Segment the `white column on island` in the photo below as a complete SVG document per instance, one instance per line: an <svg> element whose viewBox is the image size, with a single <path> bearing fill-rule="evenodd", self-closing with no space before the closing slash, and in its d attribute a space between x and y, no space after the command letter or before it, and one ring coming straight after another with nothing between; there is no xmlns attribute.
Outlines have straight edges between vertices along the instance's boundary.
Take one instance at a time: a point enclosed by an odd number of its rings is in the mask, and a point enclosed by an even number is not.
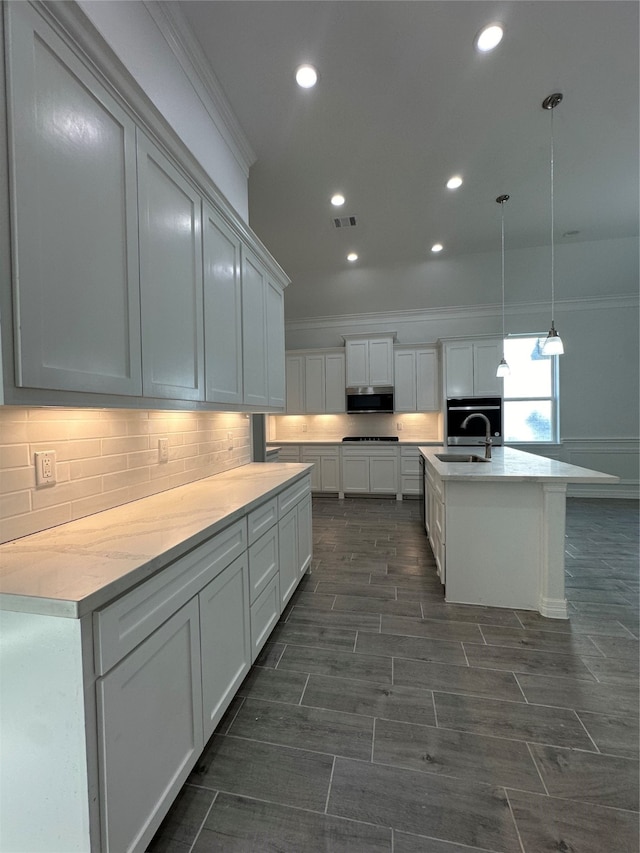
<svg viewBox="0 0 640 853"><path fill-rule="evenodd" d="M565 523L567 482L542 483L543 493L543 513L541 533L543 539L541 556L542 560L541 566L539 612L545 617L564 619L568 618L567 604L565 594Z"/></svg>

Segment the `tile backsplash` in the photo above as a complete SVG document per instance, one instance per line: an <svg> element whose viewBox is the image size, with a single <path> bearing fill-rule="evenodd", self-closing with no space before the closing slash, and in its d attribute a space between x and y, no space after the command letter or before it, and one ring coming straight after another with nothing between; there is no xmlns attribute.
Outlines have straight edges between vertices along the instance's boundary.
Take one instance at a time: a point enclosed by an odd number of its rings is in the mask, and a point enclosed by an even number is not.
<svg viewBox="0 0 640 853"><path fill-rule="evenodd" d="M188 483L251 462L250 419L244 414L224 413L29 408L0 406L0 541L4 542ZM56 485L36 488L34 452L53 449L56 453ZM169 460L159 463L158 438L168 438Z"/></svg>
<svg viewBox="0 0 640 853"><path fill-rule="evenodd" d="M339 441L345 436L355 435L378 436L396 436L402 441L418 441L431 442L440 440L442 435L440 413L430 413L360 414L353 415L341 414L333 414L269 416L268 441Z"/></svg>

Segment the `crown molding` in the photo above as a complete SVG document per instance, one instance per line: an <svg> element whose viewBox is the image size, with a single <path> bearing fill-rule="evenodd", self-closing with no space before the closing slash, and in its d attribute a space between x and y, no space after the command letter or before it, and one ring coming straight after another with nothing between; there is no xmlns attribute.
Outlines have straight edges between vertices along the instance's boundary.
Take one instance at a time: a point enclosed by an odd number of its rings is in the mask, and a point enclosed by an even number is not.
<svg viewBox="0 0 640 853"><path fill-rule="evenodd" d="M167 0L142 0L144 7L152 18L181 67L207 113L229 147L247 178L250 168L257 158L234 112L201 47L194 35L178 3Z"/></svg>
<svg viewBox="0 0 640 853"><path fill-rule="evenodd" d="M332 315L285 320L285 329L299 331L323 328L330 326L347 326L351 329L360 326L368 326L392 323L396 324L413 323L427 321L444 321L466 318L470 315L477 317L495 317L501 313L501 304L491 304L443 307L439 308ZM639 298L634 295L617 296L593 297L556 301L555 306L557 311L583 311L609 309L638 308ZM549 310L549 302L518 303L505 306L505 315L517 315L538 313Z"/></svg>

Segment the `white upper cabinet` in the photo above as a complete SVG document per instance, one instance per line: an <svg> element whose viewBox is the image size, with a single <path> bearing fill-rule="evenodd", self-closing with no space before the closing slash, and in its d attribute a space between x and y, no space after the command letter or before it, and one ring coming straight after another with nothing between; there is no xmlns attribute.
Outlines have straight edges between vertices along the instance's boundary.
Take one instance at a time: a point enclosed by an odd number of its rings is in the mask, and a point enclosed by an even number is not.
<svg viewBox="0 0 640 853"><path fill-rule="evenodd" d="M287 385L286 408L288 414L303 413L344 413L346 408L345 391L346 387L345 368L345 351L319 350L298 353L290 352L286 354L286 376Z"/></svg>
<svg viewBox="0 0 640 853"><path fill-rule="evenodd" d="M394 409L398 412L417 412L438 411L440 407L438 388L438 355L435 347L422 347L420 348L396 348L394 352L395 372L395 384Z"/></svg>
<svg viewBox="0 0 640 853"><path fill-rule="evenodd" d="M267 373L268 403L271 408L285 409L285 360L284 319L284 293L281 287L267 276L266 307L266 324L268 369Z"/></svg>
<svg viewBox="0 0 640 853"><path fill-rule="evenodd" d="M236 234L222 222L220 217L206 201L203 206L204 277L204 317L206 400L210 402L241 404L243 400L242 373L242 311L240 241Z"/></svg>
<svg viewBox="0 0 640 853"><path fill-rule="evenodd" d="M142 133L138 130L138 165L140 244L140 272L144 395L183 400L204 400L204 362L201 198L186 179Z"/></svg>
<svg viewBox="0 0 640 853"><path fill-rule="evenodd" d="M325 354L325 413L344 413L346 410L346 386L345 363L345 353L343 352Z"/></svg>
<svg viewBox="0 0 640 853"><path fill-rule="evenodd" d="M394 336L390 334L377 336L345 336L346 364L346 387L371 386L390 386L394 384L394 373L393 344Z"/></svg>
<svg viewBox="0 0 640 853"><path fill-rule="evenodd" d="M323 413L325 410L325 357L321 354L307 355L305 358L305 411L309 413Z"/></svg>
<svg viewBox="0 0 640 853"><path fill-rule="evenodd" d="M287 354L285 359L286 367L286 411L290 414L304 413L305 399L305 356L301 355L297 355Z"/></svg>
<svg viewBox="0 0 640 853"><path fill-rule="evenodd" d="M141 395L140 326L136 193L135 127L131 119L28 3L8 3L8 93L13 253L15 384L22 387L132 395Z"/></svg>
<svg viewBox="0 0 640 853"><path fill-rule="evenodd" d="M502 396L502 380L496 377L496 370L502 354L502 342L498 339L448 341L444 342L444 365L446 397L474 396Z"/></svg>

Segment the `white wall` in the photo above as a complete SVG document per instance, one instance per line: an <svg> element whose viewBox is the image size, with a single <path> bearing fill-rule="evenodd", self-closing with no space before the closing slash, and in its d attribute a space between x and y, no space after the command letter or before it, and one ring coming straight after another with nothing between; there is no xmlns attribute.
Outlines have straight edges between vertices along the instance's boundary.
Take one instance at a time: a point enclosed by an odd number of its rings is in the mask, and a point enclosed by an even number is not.
<svg viewBox="0 0 640 853"><path fill-rule="evenodd" d="M241 218L248 223L248 166L242 162L225 138L225 120L207 99L203 100L194 84L181 65L146 6L143 2L118 2L114 0L79 0L78 4L118 57L199 162Z"/></svg>

